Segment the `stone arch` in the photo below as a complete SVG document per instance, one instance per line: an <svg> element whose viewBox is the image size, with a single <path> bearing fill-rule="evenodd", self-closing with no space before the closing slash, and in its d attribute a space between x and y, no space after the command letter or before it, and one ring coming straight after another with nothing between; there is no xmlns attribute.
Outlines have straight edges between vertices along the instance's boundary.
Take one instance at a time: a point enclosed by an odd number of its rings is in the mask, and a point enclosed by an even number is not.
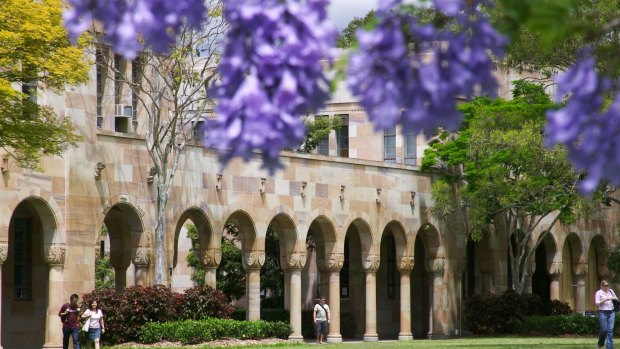
<svg viewBox="0 0 620 349"><path fill-rule="evenodd" d="M392 220L385 225L380 235L380 242L379 251L381 261L376 274L376 281L377 287L376 291L377 307L377 333L380 339L397 339L399 335L401 327L401 317L393 314L400 314L401 304L400 272L401 267L406 268L410 274L412 266L411 260L413 257L413 253L408 251L409 247L406 231L400 221Z"/></svg>
<svg viewBox="0 0 620 349"><path fill-rule="evenodd" d="M0 243L4 252L1 257L3 262L2 285L2 327L0 331L3 335L2 344L6 347L41 347L46 341L46 323L61 326L58 318L51 315L63 296L62 287L62 279L57 278L65 261L66 249L59 227L57 217L61 217L60 212L54 212L54 205L44 198L36 196L26 196L13 207L6 229L1 232L5 236Z"/></svg>
<svg viewBox="0 0 620 349"><path fill-rule="evenodd" d="M349 218L346 228L345 234L342 238L343 242L343 266L340 274L341 294L343 302L341 304L342 317L345 318L355 319L356 326L354 332L349 334L343 330L343 336L361 337L366 335L366 274L365 269L372 269L376 272L379 262L378 248L374 245L373 233L367 219L358 216L357 218Z"/></svg>
<svg viewBox="0 0 620 349"><path fill-rule="evenodd" d="M45 220L45 226L42 227L43 233L44 243L64 243L66 239L64 216L58 204L48 191L43 191L39 188L33 188L28 192L17 191L15 196L10 200L4 210L0 208L0 211L6 211L5 217L11 217L21 203L27 202L38 215ZM0 241L8 241L9 222L2 222L0 225Z"/></svg>
<svg viewBox="0 0 620 349"><path fill-rule="evenodd" d="M240 236L240 240L243 252L258 251L264 251L264 237L259 238L255 222L249 212L245 210L238 209L231 212L224 220L224 226L229 223L233 223L239 230Z"/></svg>
<svg viewBox="0 0 620 349"><path fill-rule="evenodd" d="M343 243L337 239L336 227L326 212L315 212L306 229L306 244L307 248L306 261L302 274L302 307L310 310L315 303L314 299L320 297L327 297L329 293L329 270L340 270L344 261L343 248Z"/></svg>
<svg viewBox="0 0 620 349"><path fill-rule="evenodd" d="M587 257L588 271L586 283L586 310L596 310L593 296L600 287L601 280L609 278L609 271L607 267L607 257L605 252L607 249L607 244L603 236L599 234L595 234L591 239L587 249Z"/></svg>
<svg viewBox="0 0 620 349"><path fill-rule="evenodd" d="M135 280L131 282L132 276L135 276L135 270L128 269L140 246L150 251L152 237L144 231L143 222L141 216L144 214L132 204L125 201L121 201L111 206L105 213L103 221L107 228L110 241L110 260L112 265L115 270L115 287L118 289L123 289L129 284L139 283L144 284L148 280ZM147 255L146 260L142 262L149 264L151 255Z"/></svg>
<svg viewBox="0 0 620 349"><path fill-rule="evenodd" d="M198 207L193 206L186 209L175 220L176 224L174 230L173 250L171 284L172 288L176 291L181 291L195 285L191 278L192 270L187 265L186 260L188 253L197 253L199 258L203 263L208 251L218 259L215 255L219 255L221 260L220 247L220 240L217 236L221 236L221 231L218 235L213 228L212 221L208 216L207 212ZM198 233L200 247L200 251L190 251L192 248L192 241L188 238L182 239L181 233L185 233L185 224L189 219L195 227ZM217 260L218 265L220 260ZM209 285L213 287L216 285Z"/></svg>
<svg viewBox="0 0 620 349"><path fill-rule="evenodd" d="M556 260L556 248L557 244L554 235L550 232L543 235L539 235L538 245L533 243L531 245L536 247L534 254L534 271L531 276L531 292L538 295L543 301L549 301L552 297L552 290L551 283L553 278L555 284L558 273L561 273L562 267L561 261ZM557 290L554 290L553 298L556 298L556 294Z"/></svg>
<svg viewBox="0 0 620 349"><path fill-rule="evenodd" d="M425 222L420 225L415 233L414 240L414 257L416 261L411 276L411 319L412 323L411 327L414 338L426 338L439 330L434 328L439 326L438 319L432 314L434 313L432 305L434 297L439 297L440 288L434 286L434 273L442 277L445 258L445 250L442 244L441 235L435 226L431 223ZM440 309L435 310L437 313Z"/></svg>
<svg viewBox="0 0 620 349"><path fill-rule="evenodd" d="M564 239L560 249L559 250L561 262L563 266L563 270L560 276L560 299L568 303L572 310L577 311L576 293L577 289L577 280L576 276L581 274L585 261L583 254L583 245L581 240L577 234L571 231Z"/></svg>

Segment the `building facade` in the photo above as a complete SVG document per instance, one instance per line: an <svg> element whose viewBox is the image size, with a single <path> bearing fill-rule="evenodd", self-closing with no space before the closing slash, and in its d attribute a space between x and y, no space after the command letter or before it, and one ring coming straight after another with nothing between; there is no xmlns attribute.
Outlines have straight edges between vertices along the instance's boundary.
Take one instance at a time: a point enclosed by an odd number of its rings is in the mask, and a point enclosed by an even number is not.
<svg viewBox="0 0 620 349"><path fill-rule="evenodd" d="M247 283L247 314L249 321L260 318L260 271L265 259L265 235L269 225L277 232L285 276L285 306L291 311L292 340L301 339L301 309L311 307L316 293L327 297L333 316L327 341L339 343L344 335L372 341L382 338L412 339L453 336L462 333L461 313L463 298L475 293L500 292L509 286L506 240L500 235L488 235L475 244L454 223L435 220L430 213L432 175L420 172L418 166L426 141L420 136L403 134L397 129L377 134L359 106L343 88L338 90L330 104L319 115L342 116L344 126L325 140L315 154L284 152L281 157L285 168L272 176L261 170L258 158L245 163L233 160L223 172L214 153L197 145L187 147L182 155L166 215L165 257L166 281L176 291L192 286L184 257L189 249L182 226L190 220L199 230L207 284L214 286L217 267L221 261L220 243L225 224L233 222L239 230ZM1 291L0 343L3 348L62 348L61 322L56 313L71 293L89 293L95 286L94 263L100 246L102 225L107 226L110 256L115 272L115 286L120 289L133 285L154 284L154 233L157 205L150 160L143 135L146 122L133 105L129 114L130 94L117 100L98 84L97 70L93 67L90 83L67 90L63 95L40 92L39 100L74 122L83 138L78 147L68 149L64 156L43 158L44 172L34 172L18 167L8 156L3 156L0 190L0 233ZM537 251L527 289L546 298L566 300L577 313L594 309L593 296L601 279L608 276L604 251L614 244L618 211L612 206L591 219L571 227L557 226ZM309 252L305 244L311 235L317 248Z"/></svg>

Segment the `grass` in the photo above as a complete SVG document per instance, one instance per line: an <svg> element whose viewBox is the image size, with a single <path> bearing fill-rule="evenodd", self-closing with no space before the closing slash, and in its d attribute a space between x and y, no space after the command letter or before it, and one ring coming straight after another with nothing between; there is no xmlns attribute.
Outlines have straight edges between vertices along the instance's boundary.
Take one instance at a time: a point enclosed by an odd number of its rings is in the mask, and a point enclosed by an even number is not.
<svg viewBox="0 0 620 349"><path fill-rule="evenodd" d="M319 346L315 344L301 343L283 343L271 345L239 346L224 347L227 349L247 349L251 348L270 349L278 349L291 348L298 349L311 348L315 349L319 348L344 349L372 349L411 348L415 349L458 348L508 349L537 348L554 349L552 348L572 349L595 348L597 339L593 337L470 337L445 340L417 340L405 342L393 341L369 342L347 342L336 344L327 344ZM203 347L191 346L191 348L208 349L215 348L208 345L201 346ZM134 348L145 348L152 349L153 347L144 346ZM182 349L183 347L167 348L165 349Z"/></svg>

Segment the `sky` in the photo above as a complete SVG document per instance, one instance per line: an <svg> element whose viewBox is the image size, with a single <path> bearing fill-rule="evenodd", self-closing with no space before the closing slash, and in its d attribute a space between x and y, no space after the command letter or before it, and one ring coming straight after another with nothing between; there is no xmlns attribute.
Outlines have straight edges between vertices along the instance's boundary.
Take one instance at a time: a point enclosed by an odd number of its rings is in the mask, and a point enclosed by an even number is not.
<svg viewBox="0 0 620 349"><path fill-rule="evenodd" d="M329 16L333 23L340 29L344 29L352 19L356 17L364 17L370 9L374 8L378 5L378 0L331 0L331 2L328 10Z"/></svg>

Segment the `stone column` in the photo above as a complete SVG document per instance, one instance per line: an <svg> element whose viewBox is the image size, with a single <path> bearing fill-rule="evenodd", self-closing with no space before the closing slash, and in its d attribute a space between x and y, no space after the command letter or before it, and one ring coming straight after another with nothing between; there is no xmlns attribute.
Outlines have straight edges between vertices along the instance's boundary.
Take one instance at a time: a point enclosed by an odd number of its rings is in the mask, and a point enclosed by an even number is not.
<svg viewBox="0 0 620 349"><path fill-rule="evenodd" d="M326 267L326 269L329 273L328 289L329 294L328 303L330 310L330 316L329 331L327 339L327 342L332 343L338 343L342 342L342 337L340 331L340 271L342 268L344 261L344 254L340 253L334 253L330 258Z"/></svg>
<svg viewBox="0 0 620 349"><path fill-rule="evenodd" d="M218 267L221 261L222 254L221 253L221 249L208 248L205 252L203 259L203 263L205 267L205 285L211 287L215 289L217 280L216 276Z"/></svg>
<svg viewBox="0 0 620 349"><path fill-rule="evenodd" d="M260 270L265 261L265 251L252 251L243 253L243 265L246 272L246 291L248 302L248 306L246 311L248 320L260 320Z"/></svg>
<svg viewBox="0 0 620 349"><path fill-rule="evenodd" d="M133 259L133 263L135 267L135 284L138 285L144 286L148 284L148 273L150 264L151 252L150 247L138 247Z"/></svg>
<svg viewBox="0 0 620 349"><path fill-rule="evenodd" d="M284 307L290 311L289 304L290 306L290 298L291 288L290 290L291 284L290 286L291 277L290 270L286 267L284 271L283 269L284 277L284 293L283 297L284 303Z"/></svg>
<svg viewBox="0 0 620 349"><path fill-rule="evenodd" d="M126 288L127 278L127 268L119 267L114 267L115 275L115 287L117 291L120 291L125 289Z"/></svg>
<svg viewBox="0 0 620 349"><path fill-rule="evenodd" d="M411 305L410 278L412 270L414 266L414 257L405 256L401 259L399 271L400 271L400 330L398 338L400 340L412 340L413 338L411 330Z"/></svg>
<svg viewBox="0 0 620 349"><path fill-rule="evenodd" d="M44 257L49 266L47 310L46 314L45 335L45 341L44 348L62 348L62 324L57 314L63 303L64 298L63 291L63 270L65 259L65 244L61 243L46 243L44 250Z"/></svg>
<svg viewBox="0 0 620 349"><path fill-rule="evenodd" d="M290 294L289 298L290 302L289 304L290 322L293 332L289 335L288 339L294 341L303 341L302 330L301 305L301 273L306 261L306 252L293 252L288 260L288 269L290 277Z"/></svg>
<svg viewBox="0 0 620 349"><path fill-rule="evenodd" d="M560 300L560 278L562 271L562 262L552 262L549 272L550 276L550 300Z"/></svg>
<svg viewBox="0 0 620 349"><path fill-rule="evenodd" d="M440 258L429 260L429 267L432 274L431 297L432 299L430 315L431 315L428 337L429 339L433 339L435 337L439 337L444 336L442 323L443 319L443 306L442 301L443 279L445 267L445 260Z"/></svg>
<svg viewBox="0 0 620 349"><path fill-rule="evenodd" d="M575 292L575 312L584 315L586 306L586 296L585 292L586 286L586 281L588 270L588 265L584 263L579 263L575 269L575 279L576 283Z"/></svg>
<svg viewBox="0 0 620 349"><path fill-rule="evenodd" d="M1 317L2 311L2 266L5 261L6 261L8 254L8 242L3 240L0 244L0 349L2 349L2 344L1 346L2 340L1 323L2 315Z"/></svg>
<svg viewBox="0 0 620 349"><path fill-rule="evenodd" d="M365 318L366 318L365 331L363 339L365 341L378 341L378 335L376 331L377 312L376 311L376 273L380 264L380 259L379 255L368 255L363 262L363 268L365 272L366 286L366 295Z"/></svg>

